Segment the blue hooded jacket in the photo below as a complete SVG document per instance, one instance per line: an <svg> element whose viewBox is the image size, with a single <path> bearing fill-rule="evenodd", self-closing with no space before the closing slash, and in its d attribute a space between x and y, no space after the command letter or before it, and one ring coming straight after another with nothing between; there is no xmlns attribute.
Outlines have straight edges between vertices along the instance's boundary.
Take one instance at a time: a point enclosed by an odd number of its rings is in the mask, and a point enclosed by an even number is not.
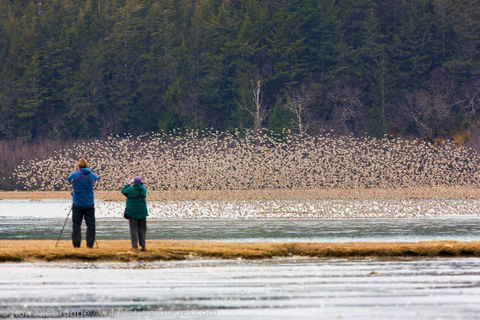
<svg viewBox="0 0 480 320"><path fill-rule="evenodd" d="M73 184L73 204L76 206L85 207L94 206L94 200L93 183L99 179L89 168L81 168L81 173L80 171L76 171L70 174L67 178L68 181Z"/></svg>

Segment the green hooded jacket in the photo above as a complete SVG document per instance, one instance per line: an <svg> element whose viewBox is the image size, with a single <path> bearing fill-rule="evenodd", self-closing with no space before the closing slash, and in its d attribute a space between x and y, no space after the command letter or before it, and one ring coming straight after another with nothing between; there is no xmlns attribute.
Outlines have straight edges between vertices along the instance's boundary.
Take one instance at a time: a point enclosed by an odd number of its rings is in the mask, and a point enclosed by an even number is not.
<svg viewBox="0 0 480 320"><path fill-rule="evenodd" d="M125 210L124 215L125 218L142 219L147 217L148 213L146 199L147 190L145 186L141 184L136 183L132 185L127 184L122 188L121 192L127 197Z"/></svg>

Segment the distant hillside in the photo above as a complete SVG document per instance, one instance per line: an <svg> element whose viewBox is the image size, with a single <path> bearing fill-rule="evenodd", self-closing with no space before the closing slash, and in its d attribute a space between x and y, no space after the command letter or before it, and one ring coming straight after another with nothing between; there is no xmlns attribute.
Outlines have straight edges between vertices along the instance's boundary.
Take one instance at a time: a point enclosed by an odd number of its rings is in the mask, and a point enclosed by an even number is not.
<svg viewBox="0 0 480 320"><path fill-rule="evenodd" d="M0 1L0 139L20 138L24 140L49 139L65 140L84 138L104 137L112 133L130 132L134 134L177 128L211 128L218 130L268 128L275 131L288 128L301 133L318 134L321 130L378 136L388 133L399 136L434 139L457 134L475 125L478 120L480 105L480 2L468 0L275 0L271 1L253 0L37 0L33 1Z"/></svg>

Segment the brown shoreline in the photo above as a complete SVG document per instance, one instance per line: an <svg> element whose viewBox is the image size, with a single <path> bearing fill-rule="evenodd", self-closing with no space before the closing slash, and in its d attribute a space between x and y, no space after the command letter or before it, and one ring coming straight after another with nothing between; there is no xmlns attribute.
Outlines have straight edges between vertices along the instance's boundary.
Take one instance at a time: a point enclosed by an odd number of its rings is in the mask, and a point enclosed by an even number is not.
<svg viewBox="0 0 480 320"><path fill-rule="evenodd" d="M129 240L98 240L98 248L86 249L83 241L82 248L76 249L72 247L71 242L66 240L60 241L58 247L55 247L56 240L0 240L0 262L58 261L66 260L87 261L114 261L118 262L137 261L151 261L182 260L191 258L250 259L259 259L297 256L327 258L361 258L370 257L390 259L412 257L420 258L439 257L480 257L480 241L467 242L451 241L396 242L314 243L290 242L228 242L206 241L154 240L147 241L148 250L144 252L131 250Z"/></svg>
<svg viewBox="0 0 480 320"><path fill-rule="evenodd" d="M279 199L286 200L314 200L333 199L344 200L355 199L362 200L375 199L379 200L398 199L480 199L480 187L472 186L438 186L434 187L397 188L391 189L387 188L369 189L285 189L239 190L173 190L159 191L149 190L148 195L148 200L153 201L180 200L275 200ZM70 191L0 191L0 199L29 199L33 200L52 199L70 199L71 195ZM100 190L95 192L96 199L107 201L123 201L124 198L120 191L108 191Z"/></svg>

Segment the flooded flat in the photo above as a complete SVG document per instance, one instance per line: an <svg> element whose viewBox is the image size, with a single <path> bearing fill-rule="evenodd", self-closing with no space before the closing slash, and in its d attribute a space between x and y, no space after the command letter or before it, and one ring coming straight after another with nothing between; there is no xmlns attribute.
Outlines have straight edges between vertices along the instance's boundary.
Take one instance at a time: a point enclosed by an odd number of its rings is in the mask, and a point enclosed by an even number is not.
<svg viewBox="0 0 480 320"><path fill-rule="evenodd" d="M388 218L383 217L377 201L369 203L371 210L379 210L379 215L356 214L355 218L344 218L333 215L329 217L321 214L309 216L296 215L269 217L265 214L259 214L256 210L267 210L250 208L249 218L239 218L234 205L228 202L198 202L188 201L180 206L179 202L172 201L154 203L148 219L148 239L195 240L243 241L308 241L331 242L366 241L424 241L447 240L471 241L480 239L480 215L474 213L478 204L475 200L438 200L437 207L444 207L440 213L433 211L423 212L413 215L392 215ZM70 202L66 200L49 200L39 201L17 200L0 200L0 239L57 239L69 210ZM128 223L122 216L124 203L99 201L96 208L97 226L97 240L129 239ZM216 209L216 219L202 218L199 213L196 218L186 218L186 214L178 218L183 209L192 203L194 207L189 208L190 212ZM365 205L363 201L344 201L343 206L354 208ZM284 205L291 209L308 206L308 202L295 203L291 201ZM61 239L69 239L71 232L71 215ZM460 214L458 207L469 207L468 214ZM159 214L160 205L163 213L170 212L168 218ZM417 208L424 206L425 199L416 204ZM268 206L268 202L258 202L257 205ZM311 203L312 211L316 203ZM410 210L402 207L403 212ZM221 207L221 203L225 203L225 207Z"/></svg>
<svg viewBox="0 0 480 320"><path fill-rule="evenodd" d="M251 241L291 241L300 242L304 241L333 242L372 241L378 242L455 240L464 241L480 240L480 217L448 217L446 218L400 219L328 219L306 220L227 220L219 221L215 220L205 221L166 221L153 218L147 220L148 229L147 238L152 239L185 240ZM23 240L34 239L57 239L62 229L65 219L57 218L42 219L38 218L14 218L0 219L0 240L15 239ZM97 240L108 240L129 239L128 222L123 219L97 218ZM69 219L61 239L69 239L71 235L71 222Z"/></svg>
<svg viewBox="0 0 480 320"><path fill-rule="evenodd" d="M120 319L147 319L151 318L174 319L310 319L320 317L330 319L367 319L378 318L401 319L478 319L480 292L480 259L474 258L387 261L367 260L333 260L289 258L257 261L229 260L194 260L178 262L132 263L12 263L0 264L0 317L67 318L84 316Z"/></svg>

